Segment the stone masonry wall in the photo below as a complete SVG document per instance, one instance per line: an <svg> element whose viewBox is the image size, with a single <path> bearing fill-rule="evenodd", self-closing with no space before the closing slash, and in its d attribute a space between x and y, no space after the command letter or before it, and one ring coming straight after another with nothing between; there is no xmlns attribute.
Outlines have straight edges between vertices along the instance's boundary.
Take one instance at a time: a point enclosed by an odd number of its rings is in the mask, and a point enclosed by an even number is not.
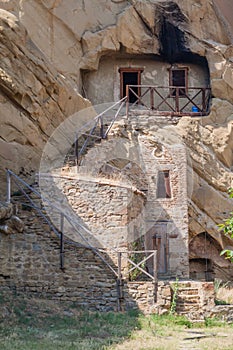
<svg viewBox="0 0 233 350"><path fill-rule="evenodd" d="M59 255L60 249L58 239L34 212L20 209L18 214L25 224L23 233L0 234L0 248L2 253L0 259L1 272L0 277L0 291L11 290L18 294L23 294L29 296L53 299L74 301L81 307L91 310L106 311L117 310L119 305L116 284L116 279L113 274L100 259L89 249L65 244L65 268L61 271ZM171 286L173 282L163 281L158 282L157 295L153 281L131 281L124 280L124 286L122 291L123 297L121 304L121 310L138 309L144 313L157 313L161 314L169 312L172 299L172 290ZM181 282L182 292L187 287L190 298L189 289L196 290L194 301L195 317L203 316L213 305L213 284L198 282ZM102 253L104 257L117 272L116 267L109 255ZM185 293L180 298L185 300Z"/></svg>
<svg viewBox="0 0 233 350"><path fill-rule="evenodd" d="M146 241L146 249L152 249L152 242L154 233L156 233L153 229L153 225L160 221L167 220L168 250L168 268L170 276L174 278L178 276L182 278L188 278L189 274L188 251L188 224L187 201L187 162L185 149L182 144L170 146L162 144L159 145L163 149L159 155L155 154L158 147L158 143L152 137L144 136L138 139L143 150L143 161L145 165L145 170L148 181L149 194L144 217L145 221ZM164 171L168 169L170 176L171 198L157 198L158 175L158 171Z"/></svg>
<svg viewBox="0 0 233 350"><path fill-rule="evenodd" d="M22 294L30 296L53 299L75 301L80 307L84 307L90 310L109 311L118 309L118 301L116 283L116 279L113 274L105 264L89 249L69 245L65 243L64 270L60 270L60 251L59 240L50 229L34 211L23 210L19 209L18 216L25 222L24 231L21 233L6 234L0 233L0 248L2 253L0 257L1 274L0 275L0 290L4 291L9 289L18 294ZM155 304L154 284L148 281L144 282L130 282L125 280L123 290L124 297L122 307L126 310L134 308L146 313L153 312ZM166 292L167 302L160 302L164 299L163 284L158 288L160 304L164 305L166 303L168 310L170 303L171 292ZM118 270L109 256L103 253L104 257L116 271ZM168 286L164 288L170 290Z"/></svg>
<svg viewBox="0 0 233 350"><path fill-rule="evenodd" d="M24 232L10 235L0 234L0 247L1 251L0 262L1 267L0 282L0 287L8 287L14 290L18 293L23 293L47 298L76 301L81 306L96 310L116 310L117 304L116 282L112 272L104 264L90 249L76 247L65 244L65 268L63 272L60 268L59 251L59 240L51 234L49 227L45 224L32 212L22 211L19 216L24 220L25 224Z"/></svg>
<svg viewBox="0 0 233 350"><path fill-rule="evenodd" d="M93 245L109 249L126 247L130 243L140 238L144 239L145 249L150 250L154 249L153 244L153 234L151 230L158 221L166 220L168 224L167 229L169 250L168 255L168 276L173 277L189 278L188 249L188 221L187 198L187 166L186 151L182 144L169 145L157 142L155 135L143 132L131 131L129 126L125 131L125 138L113 136L90 149L85 155L77 173L70 171L61 171L60 178L56 179L58 186L66 197L70 205L85 226L93 233L90 239ZM158 172L169 170L172 198L157 198ZM117 134L116 128L112 132ZM116 153L117 146L119 149Z"/></svg>
<svg viewBox="0 0 233 350"><path fill-rule="evenodd" d="M205 317L211 315L218 311L214 307L214 299L215 295L214 290L214 286L212 282L183 281L181 280L177 282L171 281L158 281L157 289L157 293L156 293L153 282L128 282L125 286L124 292L125 304L124 303L126 309L133 308L132 299L136 302L138 309L147 314L156 313L161 315L170 312L173 300L175 285L178 284L177 292L177 296L174 300L174 311L178 314L187 316L191 320L204 320Z"/></svg>

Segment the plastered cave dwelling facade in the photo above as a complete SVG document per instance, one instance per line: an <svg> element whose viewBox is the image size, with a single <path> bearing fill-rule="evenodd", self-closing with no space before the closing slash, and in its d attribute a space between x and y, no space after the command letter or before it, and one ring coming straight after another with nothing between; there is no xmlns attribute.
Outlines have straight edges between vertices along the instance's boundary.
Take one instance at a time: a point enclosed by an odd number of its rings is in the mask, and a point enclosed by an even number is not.
<svg viewBox="0 0 233 350"><path fill-rule="evenodd" d="M26 1L0 0L0 56L0 104L1 132L0 139L1 181L0 236L1 258L0 289L46 297L72 300L89 309L107 310L137 307L146 312L167 312L172 300L172 285L177 277L181 282L179 311L203 316L213 308L213 279L232 281L233 271L231 264L219 254L222 249L233 246L232 241L218 230L217 225L229 216L232 204L226 190L232 186L233 104L233 63L232 30L233 6L231 0L191 0L161 1L123 0Z"/></svg>

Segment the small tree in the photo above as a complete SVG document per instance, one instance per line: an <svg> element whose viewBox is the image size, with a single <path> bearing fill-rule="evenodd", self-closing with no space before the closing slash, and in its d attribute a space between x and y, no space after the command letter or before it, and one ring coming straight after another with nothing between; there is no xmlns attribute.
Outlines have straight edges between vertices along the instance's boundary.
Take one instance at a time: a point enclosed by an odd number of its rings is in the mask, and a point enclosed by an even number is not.
<svg viewBox="0 0 233 350"><path fill-rule="evenodd" d="M224 223L218 225L219 229L220 230L224 232L224 234L230 236L232 239L233 237L233 212L230 212L230 218L224 221ZM224 249L221 253L220 255L225 255L226 257L226 259L230 259L231 262L233 262L233 250L228 249ZM228 191L230 199L231 198L233 198L233 188L231 188Z"/></svg>

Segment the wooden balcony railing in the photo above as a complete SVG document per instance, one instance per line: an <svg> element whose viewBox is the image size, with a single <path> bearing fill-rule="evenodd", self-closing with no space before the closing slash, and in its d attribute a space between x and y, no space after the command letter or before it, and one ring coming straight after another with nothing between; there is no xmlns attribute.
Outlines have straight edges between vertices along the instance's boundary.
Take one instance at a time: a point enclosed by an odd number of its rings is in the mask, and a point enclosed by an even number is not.
<svg viewBox="0 0 233 350"><path fill-rule="evenodd" d="M210 102L210 95L211 91L209 87L188 87L190 88L175 86L166 86L168 87L160 86L134 85L127 85L126 90L127 99L126 114L129 115L131 110L148 110L160 115L189 116L204 116L209 114Z"/></svg>

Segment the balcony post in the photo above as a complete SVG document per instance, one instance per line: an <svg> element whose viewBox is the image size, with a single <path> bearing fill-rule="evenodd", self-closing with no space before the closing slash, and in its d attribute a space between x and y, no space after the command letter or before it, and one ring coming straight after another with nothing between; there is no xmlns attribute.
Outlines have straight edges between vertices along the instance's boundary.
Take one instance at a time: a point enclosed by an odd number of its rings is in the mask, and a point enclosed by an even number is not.
<svg viewBox="0 0 233 350"><path fill-rule="evenodd" d="M175 102L175 109L177 113L181 112L179 110L179 88L178 87L174 88L176 89Z"/></svg>
<svg viewBox="0 0 233 350"><path fill-rule="evenodd" d="M202 88L202 112L206 113L206 89L204 88Z"/></svg>
<svg viewBox="0 0 233 350"><path fill-rule="evenodd" d="M154 110L154 88L152 87L150 87L150 104L151 110Z"/></svg>
<svg viewBox="0 0 233 350"><path fill-rule="evenodd" d="M128 119L129 116L129 85L126 85L126 97L127 95L126 104L126 115Z"/></svg>

